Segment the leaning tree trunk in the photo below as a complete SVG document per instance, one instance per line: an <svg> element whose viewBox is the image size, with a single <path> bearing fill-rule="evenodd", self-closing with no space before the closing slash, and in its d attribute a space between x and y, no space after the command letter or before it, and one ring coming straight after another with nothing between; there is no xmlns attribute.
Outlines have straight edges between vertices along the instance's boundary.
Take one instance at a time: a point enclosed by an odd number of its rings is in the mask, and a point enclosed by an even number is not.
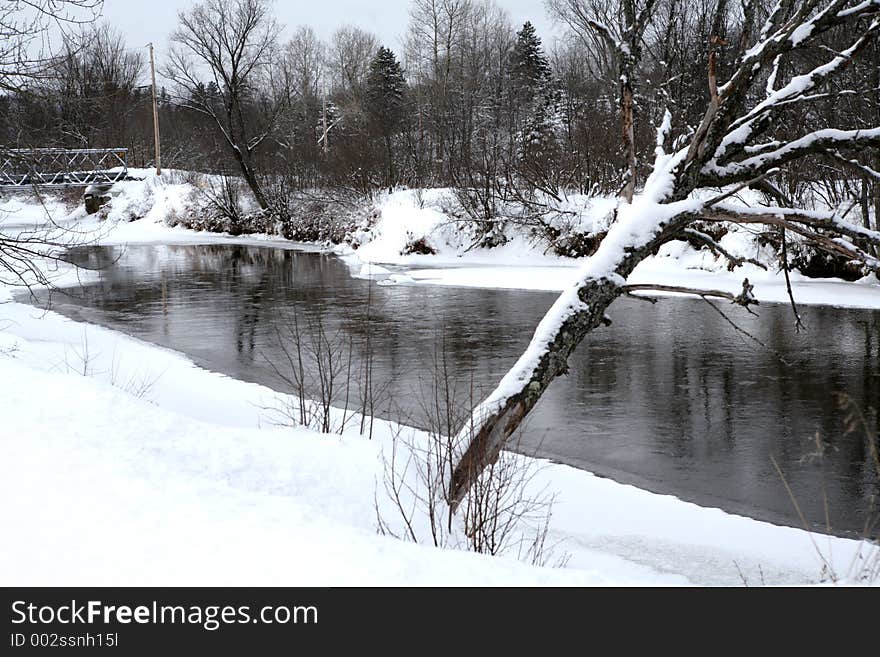
<svg viewBox="0 0 880 657"><path fill-rule="evenodd" d="M245 181L253 194L261 210L267 210L269 205L252 165L245 159L245 155L242 151L242 147L239 146L232 149L236 160L238 163Z"/></svg>
<svg viewBox="0 0 880 657"><path fill-rule="evenodd" d="M866 129L819 129L783 143L766 134L792 102L809 98L809 94L845 69L853 57L880 35L880 0L802 0L799 4L779 3L751 48L744 49L725 85L718 87L715 68L715 48L724 42L713 33L709 53L709 80L710 100L700 126L675 153L667 155L663 148L669 128L665 120L658 131L657 157L643 193L629 203L622 201L614 223L594 255L585 264L576 283L562 294L541 322L525 352L487 399L474 409L469 424L457 435L447 477L448 502L455 509L486 466L495 461L504 445L555 378L567 371L567 359L586 335L606 321L605 311L626 289L626 280L637 265L696 219L718 218L736 223L759 223L790 228L819 249L862 262L869 269L880 273L880 262L856 244L880 245L880 232L847 224L833 213L820 218L773 207L762 213L744 212L720 204L738 191L757 184L789 162L818 153L857 152L867 147L880 147L880 126ZM777 86L778 67L783 54L814 46L821 35L834 26L855 23L866 17L872 19L862 30L856 29L850 46L827 61ZM619 49L623 66L623 86L624 142L628 141L626 87L632 84L630 65L637 48ZM630 35L641 35L653 1L647 0L639 19L635 19L634 2L624 1ZM733 187L704 202L690 197L697 188L722 188ZM754 302L747 279L741 295L732 299L744 306ZM606 27L590 21L589 25L614 47L616 42ZM623 198L634 180L633 159L628 156L630 181L624 181ZM764 100L754 102L757 83L765 84ZM720 26L725 2L718 2L715 24ZM749 0L747 18L759 0Z"/></svg>
<svg viewBox="0 0 880 657"><path fill-rule="evenodd" d="M684 211L664 222L654 222L656 229L635 240L632 235L633 222L620 221L613 226L597 251L584 266L576 284L562 294L540 323L527 349L491 395L474 409L470 420L457 437L459 452L453 455L448 485L448 501L455 510L481 472L498 458L502 448L554 379L568 371L567 359L586 335L601 325L611 323L604 312L625 290L625 280L639 263L672 238L693 215ZM625 206L631 212L639 212L632 206Z"/></svg>

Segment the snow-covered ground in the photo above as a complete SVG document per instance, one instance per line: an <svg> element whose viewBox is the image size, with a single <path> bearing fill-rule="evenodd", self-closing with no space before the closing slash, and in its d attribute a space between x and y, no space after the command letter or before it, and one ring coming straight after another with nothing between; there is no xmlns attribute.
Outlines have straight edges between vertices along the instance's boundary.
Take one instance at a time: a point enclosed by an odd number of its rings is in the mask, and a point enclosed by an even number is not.
<svg viewBox="0 0 880 657"><path fill-rule="evenodd" d="M497 558L403 542L377 533L377 513L392 524L399 521L382 485L384 462L396 433L413 431L380 422L372 442L351 432L341 437L275 426L271 409L280 400L272 390L198 368L184 356L107 329L81 323L13 301L7 287L0 296L0 492L6 539L0 546L0 582L5 585L300 585L417 584L544 585L806 584L820 581L826 559L844 577L859 569L860 556L876 558L877 546L764 523L647 492L565 466L542 462L529 486L556 494L547 542L568 558L564 568L535 567L508 557ZM130 223L98 222L79 213L57 218L106 243L204 242L230 240L166 227L163 216L186 192L174 185L156 187L161 198L149 202L134 182L124 184L125 203L144 202L143 219ZM503 265L476 262L487 254L473 254L467 267L423 269L391 270L377 277L510 287L527 277L545 280L538 289L558 289L572 269L557 262L526 270L522 251ZM2 229L12 231L46 221L42 207L17 202ZM798 281L797 293L816 288L816 299L839 304L843 283ZM851 286L853 304L880 307L877 285ZM714 289L723 286L718 277L701 271ZM59 271L57 283L75 280L71 271Z"/></svg>

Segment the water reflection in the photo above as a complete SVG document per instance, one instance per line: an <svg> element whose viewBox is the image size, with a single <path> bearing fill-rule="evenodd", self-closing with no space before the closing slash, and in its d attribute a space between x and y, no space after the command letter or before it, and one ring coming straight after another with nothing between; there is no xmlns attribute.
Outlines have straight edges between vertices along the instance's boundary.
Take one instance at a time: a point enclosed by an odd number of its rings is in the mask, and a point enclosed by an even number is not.
<svg viewBox="0 0 880 657"><path fill-rule="evenodd" d="M787 524L800 524L770 458L776 457L811 524L824 526L823 481L834 527L837 531L860 531L878 483L863 440L842 436L843 419L831 394L841 390L865 407L880 401L880 312L814 307L802 309L809 332L796 334L786 306L762 306L758 318L731 311L741 325L790 363L744 339L702 301L672 298L655 305L624 299L612 306L614 327L596 332L574 353L569 376L553 385L531 417L524 447L551 458L692 501ZM87 287L78 298L54 298L55 308L185 352L202 365L242 379L280 386L268 362L281 358L274 326L286 312L316 317L361 345L369 329L376 350L375 379L389 382L391 397L380 410L381 414L418 421L420 378L440 334L445 336L449 360L467 386L472 380L478 394L492 387L515 360L556 295L547 293L412 286L384 287L351 277L347 267L335 257L283 249L210 245L87 248L71 253L78 264L101 270L99 283ZM817 432L828 449L824 459L809 459Z"/></svg>

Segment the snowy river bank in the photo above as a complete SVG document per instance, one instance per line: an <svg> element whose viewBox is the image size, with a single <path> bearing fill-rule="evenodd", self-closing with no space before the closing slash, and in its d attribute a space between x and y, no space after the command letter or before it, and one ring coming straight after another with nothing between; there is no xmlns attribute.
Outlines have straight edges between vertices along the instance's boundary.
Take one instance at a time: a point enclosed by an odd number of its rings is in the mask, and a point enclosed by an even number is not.
<svg viewBox="0 0 880 657"><path fill-rule="evenodd" d="M376 505L387 515L394 511L376 490L383 473L381 454L399 428L382 422L373 442L356 435L328 437L302 429L274 427L264 409L278 399L278 392L202 369L181 354L102 328L12 301L6 289L0 337L2 444L3 523L14 528L14 540L3 543L0 576L6 585L65 584L279 584L302 585L365 584L799 584L819 582L827 559L842 578L852 574L877 548L871 544L780 527L655 494L566 466L547 463L533 483L558 495L550 525L550 539L568 556L565 568L535 568L509 557L495 558L411 544L376 534ZM231 242L226 238L171 229L149 217L102 231L102 243ZM879 308L877 289L867 284L857 289L855 302ZM822 291L826 301L840 300L836 281ZM58 283L70 284L73 274L59 271ZM498 275L497 263L485 269Z"/></svg>

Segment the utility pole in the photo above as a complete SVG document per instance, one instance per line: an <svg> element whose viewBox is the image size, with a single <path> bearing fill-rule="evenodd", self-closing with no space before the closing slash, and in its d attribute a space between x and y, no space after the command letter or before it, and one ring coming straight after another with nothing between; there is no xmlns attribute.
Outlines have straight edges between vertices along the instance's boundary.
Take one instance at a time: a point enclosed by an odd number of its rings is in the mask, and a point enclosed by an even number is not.
<svg viewBox="0 0 880 657"><path fill-rule="evenodd" d="M159 124L156 81L153 44L149 43L152 84L152 100L153 112L154 134L155 160L156 172L157 176L161 175L161 162L160 143Z"/></svg>

